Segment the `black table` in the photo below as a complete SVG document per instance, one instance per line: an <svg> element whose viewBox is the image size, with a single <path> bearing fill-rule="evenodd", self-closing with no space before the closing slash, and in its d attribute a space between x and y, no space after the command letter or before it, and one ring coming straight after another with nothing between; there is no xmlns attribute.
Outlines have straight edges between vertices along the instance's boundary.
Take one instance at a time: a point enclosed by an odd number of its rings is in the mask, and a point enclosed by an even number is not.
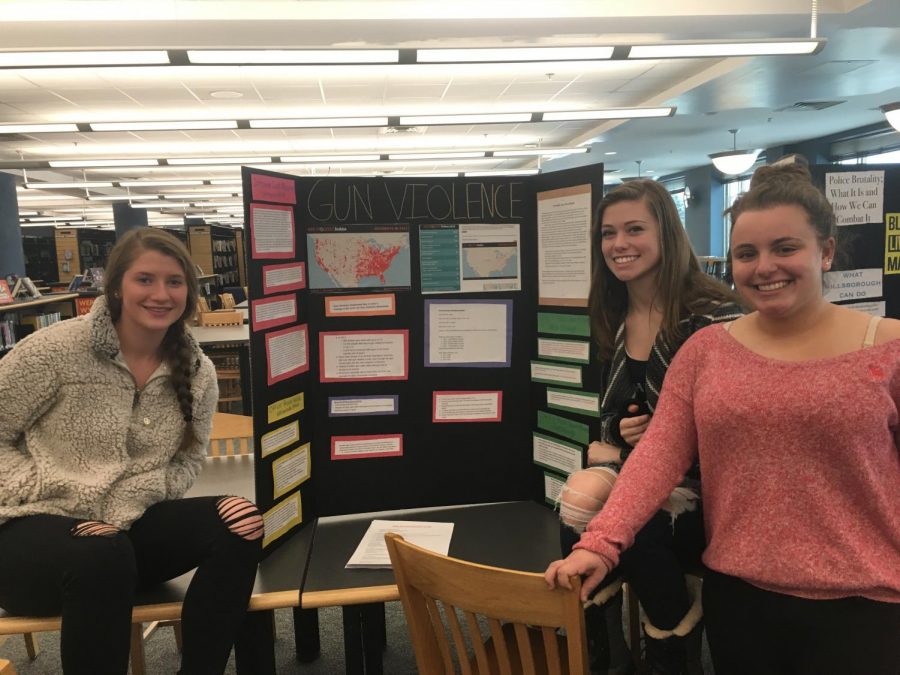
<svg viewBox="0 0 900 675"><path fill-rule="evenodd" d="M317 524L301 595L300 607L305 610L341 605L343 614L346 672L352 675L363 673L370 675L382 673L382 651L385 643L384 628L384 603L400 599L392 570L345 569L345 565L373 519L415 520L455 523L449 551L450 556L472 562L530 572L543 572L550 562L560 557L558 516L554 511L534 502L519 501L501 503L405 510L320 518Z"/></svg>

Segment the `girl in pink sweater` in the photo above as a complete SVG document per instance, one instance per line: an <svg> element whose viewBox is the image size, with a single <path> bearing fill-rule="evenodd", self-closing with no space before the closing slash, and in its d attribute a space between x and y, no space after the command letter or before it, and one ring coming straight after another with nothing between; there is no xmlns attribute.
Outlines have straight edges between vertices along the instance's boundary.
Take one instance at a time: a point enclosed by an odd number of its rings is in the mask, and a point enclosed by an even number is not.
<svg viewBox="0 0 900 675"><path fill-rule="evenodd" d="M585 575L582 591L585 599L615 565L639 528L659 507L698 454L703 471L702 495L708 544L703 559L708 568L703 596L708 638L717 675L824 674L896 675L900 670L900 459L898 452L900 393L900 321L879 319L824 301L822 273L831 268L835 250L835 219L830 205L801 165L759 168L748 191L732 207L731 255L736 289L757 311L733 322L704 328L687 341L671 364L652 422L626 464L604 509L593 519L571 555L547 568L547 584L567 586L570 574Z"/></svg>

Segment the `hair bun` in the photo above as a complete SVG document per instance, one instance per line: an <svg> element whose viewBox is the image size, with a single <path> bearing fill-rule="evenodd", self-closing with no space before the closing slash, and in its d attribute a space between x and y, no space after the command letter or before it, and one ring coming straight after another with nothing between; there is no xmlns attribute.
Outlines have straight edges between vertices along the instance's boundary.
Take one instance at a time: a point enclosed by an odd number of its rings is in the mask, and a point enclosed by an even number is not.
<svg viewBox="0 0 900 675"><path fill-rule="evenodd" d="M812 178L810 172L805 164L794 162L793 163L775 164L759 167L753 174L750 185L750 189L758 189L773 182L798 181L806 182L812 184Z"/></svg>

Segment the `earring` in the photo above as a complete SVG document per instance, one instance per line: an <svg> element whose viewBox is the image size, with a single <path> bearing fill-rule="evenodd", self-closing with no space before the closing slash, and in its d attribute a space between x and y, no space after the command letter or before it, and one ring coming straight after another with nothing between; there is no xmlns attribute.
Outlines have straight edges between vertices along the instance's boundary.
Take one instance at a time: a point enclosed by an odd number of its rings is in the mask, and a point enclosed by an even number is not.
<svg viewBox="0 0 900 675"><path fill-rule="evenodd" d="M830 269L831 265L831 259L826 259L824 260L823 261L823 268L826 270Z"/></svg>

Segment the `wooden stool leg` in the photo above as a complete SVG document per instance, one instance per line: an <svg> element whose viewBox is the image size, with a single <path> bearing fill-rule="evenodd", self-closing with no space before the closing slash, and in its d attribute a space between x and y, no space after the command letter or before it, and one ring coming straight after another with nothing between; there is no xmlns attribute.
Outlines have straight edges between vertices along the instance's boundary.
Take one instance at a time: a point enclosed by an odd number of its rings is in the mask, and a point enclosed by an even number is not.
<svg viewBox="0 0 900 675"><path fill-rule="evenodd" d="M143 637L143 627L142 623L133 623L131 626L131 641L130 648L131 670L132 675L145 675L146 671Z"/></svg>
<svg viewBox="0 0 900 675"><path fill-rule="evenodd" d="M25 633L23 636L27 654L30 660L34 661L37 657L39 653L39 646L35 638L35 634L31 633Z"/></svg>
<svg viewBox="0 0 900 675"><path fill-rule="evenodd" d="M12 663L8 660L0 659L0 675L17 675L16 670Z"/></svg>
<svg viewBox="0 0 900 675"><path fill-rule="evenodd" d="M173 621L172 624L177 649L180 654L183 650L183 639L182 626L181 621Z"/></svg>

